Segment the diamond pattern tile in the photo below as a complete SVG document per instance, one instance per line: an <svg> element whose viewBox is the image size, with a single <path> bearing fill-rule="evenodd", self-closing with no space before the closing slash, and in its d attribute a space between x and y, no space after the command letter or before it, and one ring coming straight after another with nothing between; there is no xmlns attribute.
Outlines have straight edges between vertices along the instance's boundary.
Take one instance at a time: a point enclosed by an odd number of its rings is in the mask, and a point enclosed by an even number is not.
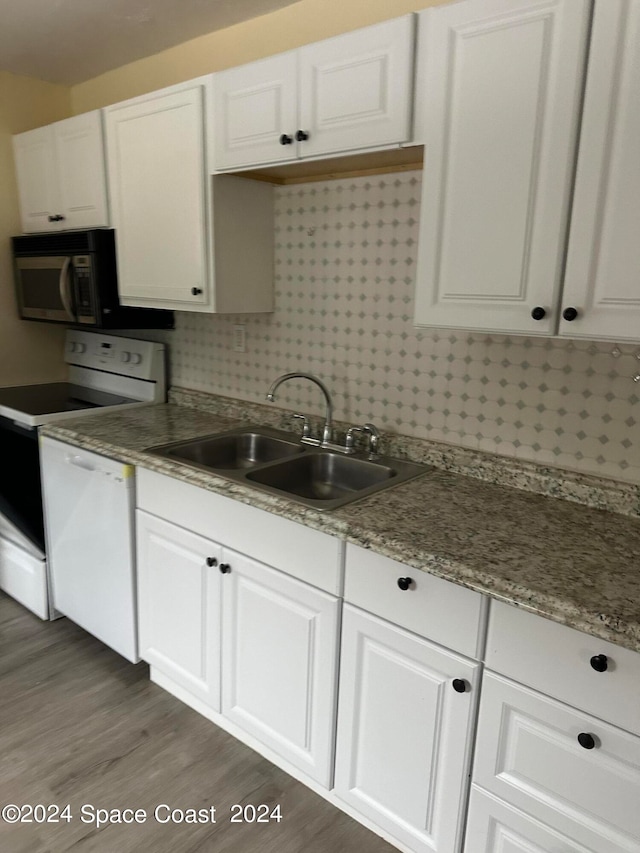
<svg viewBox="0 0 640 853"><path fill-rule="evenodd" d="M327 383L335 398L336 418L356 423L370 420L387 430L640 483L640 443L634 439L640 416L640 385L632 380L640 372L639 347L618 344L616 357L613 344L488 335L414 328L412 322L421 179L419 171L283 187L276 190L275 246L276 308L272 315L218 316L178 314L176 331L156 333L171 349L171 384L261 402L271 381L281 373L299 369L315 373ZM319 413L323 407L316 388L302 381L280 387L278 404ZM246 324L247 353L235 353L232 348L233 324Z"/></svg>

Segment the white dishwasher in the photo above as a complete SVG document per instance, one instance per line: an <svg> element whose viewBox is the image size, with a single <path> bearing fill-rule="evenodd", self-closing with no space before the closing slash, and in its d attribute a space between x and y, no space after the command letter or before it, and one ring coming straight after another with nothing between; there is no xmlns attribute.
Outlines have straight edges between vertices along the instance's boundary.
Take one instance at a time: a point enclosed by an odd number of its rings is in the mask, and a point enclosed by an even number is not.
<svg viewBox="0 0 640 853"><path fill-rule="evenodd" d="M138 662L136 583L134 531L134 467L43 436L40 441L45 527L54 608L132 662Z"/></svg>

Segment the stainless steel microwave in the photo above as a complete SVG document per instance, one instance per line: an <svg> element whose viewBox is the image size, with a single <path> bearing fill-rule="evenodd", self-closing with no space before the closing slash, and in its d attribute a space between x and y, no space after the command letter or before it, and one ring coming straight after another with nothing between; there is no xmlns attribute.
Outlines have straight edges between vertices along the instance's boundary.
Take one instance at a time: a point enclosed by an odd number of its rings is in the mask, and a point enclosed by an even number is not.
<svg viewBox="0 0 640 853"><path fill-rule="evenodd" d="M118 298L115 242L113 229L93 229L87 230L16 236L12 240L17 302L20 315L23 319L59 323L87 328L174 328L174 312L164 310L121 306Z"/></svg>

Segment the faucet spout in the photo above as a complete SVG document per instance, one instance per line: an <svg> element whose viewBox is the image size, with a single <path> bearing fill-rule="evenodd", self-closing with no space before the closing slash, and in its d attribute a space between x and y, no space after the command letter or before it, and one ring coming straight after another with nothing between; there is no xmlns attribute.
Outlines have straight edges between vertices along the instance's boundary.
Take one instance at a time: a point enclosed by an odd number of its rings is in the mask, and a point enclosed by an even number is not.
<svg viewBox="0 0 640 853"><path fill-rule="evenodd" d="M283 374L274 381L268 391L266 397L272 403L275 399L275 392L280 385L286 381L294 379L306 379L317 385L321 390L324 396L326 408L325 417L325 423L323 429L322 443L327 444L331 442L332 438L332 426L333 408L331 398L328 390L324 383L318 378L311 374L302 372L293 372L291 373Z"/></svg>

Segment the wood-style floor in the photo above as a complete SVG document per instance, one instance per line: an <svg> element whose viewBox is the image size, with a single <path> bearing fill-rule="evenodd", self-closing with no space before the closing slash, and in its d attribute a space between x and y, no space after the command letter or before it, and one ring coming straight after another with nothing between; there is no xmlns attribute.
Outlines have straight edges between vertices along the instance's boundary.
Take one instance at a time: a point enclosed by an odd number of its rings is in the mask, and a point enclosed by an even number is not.
<svg viewBox="0 0 640 853"><path fill-rule="evenodd" d="M73 821L54 824L9 824L0 820L0 853L94 853L272 853L392 853L395 849L148 680L147 666L130 664L66 619L45 624L0 592L0 805L70 805ZM110 824L100 829L79 819L82 805L111 809L145 809L150 816L143 825ZM229 809L234 803L281 804L282 822L266 824L229 823ZM184 809L217 808L216 824L158 824L151 815L158 804Z"/></svg>

